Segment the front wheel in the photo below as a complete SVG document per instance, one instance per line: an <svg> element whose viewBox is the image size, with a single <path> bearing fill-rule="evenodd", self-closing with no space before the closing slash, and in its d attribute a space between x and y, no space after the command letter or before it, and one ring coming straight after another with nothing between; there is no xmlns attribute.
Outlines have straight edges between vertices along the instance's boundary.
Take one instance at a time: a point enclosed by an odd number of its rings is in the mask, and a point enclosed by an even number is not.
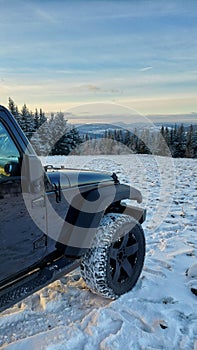
<svg viewBox="0 0 197 350"><path fill-rule="evenodd" d="M100 224L95 238L94 245L84 256L81 265L81 270L82 276L89 288L94 292L108 298L114 299L132 289L139 277L143 267L145 252L145 241L143 229L137 221L131 217L126 215L109 213L109 214L105 215Z"/></svg>

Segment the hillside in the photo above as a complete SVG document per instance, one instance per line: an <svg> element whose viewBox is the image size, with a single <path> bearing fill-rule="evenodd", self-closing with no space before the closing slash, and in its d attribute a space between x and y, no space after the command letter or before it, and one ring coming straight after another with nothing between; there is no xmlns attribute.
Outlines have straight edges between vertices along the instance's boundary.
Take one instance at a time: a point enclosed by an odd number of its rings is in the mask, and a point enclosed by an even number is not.
<svg viewBox="0 0 197 350"><path fill-rule="evenodd" d="M132 291L115 301L109 301L91 293L86 287L78 270L45 288L12 308L2 313L0 317L0 349L13 350L83 350L151 350L155 349L174 350L197 350L197 298L194 292L197 288L197 266L196 262L197 248L197 225L196 221L197 211L197 160L175 159L145 155L122 155L120 156L82 156L54 157L42 158L43 164L57 164L69 167L88 168L116 172L122 182L135 186L141 190L144 198L143 206L147 208L147 220L143 226L146 237L147 247L145 265L141 276L137 284Z"/></svg>

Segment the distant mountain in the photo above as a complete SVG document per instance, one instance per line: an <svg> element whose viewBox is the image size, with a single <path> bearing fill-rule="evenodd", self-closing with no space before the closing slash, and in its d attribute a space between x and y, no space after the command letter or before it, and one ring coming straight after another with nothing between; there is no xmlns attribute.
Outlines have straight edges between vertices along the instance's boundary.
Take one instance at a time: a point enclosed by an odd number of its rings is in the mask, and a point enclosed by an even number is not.
<svg viewBox="0 0 197 350"><path fill-rule="evenodd" d="M127 130L135 132L134 131L135 129L140 130L142 130L146 128L149 128L149 130L159 130L161 126L153 126L145 124L140 124L138 123L134 124L130 124L120 123L120 125L116 124L112 124L92 123L93 124L74 125L81 136L88 134L89 137L99 138L104 136L106 131L111 130L122 130L123 132Z"/></svg>
<svg viewBox="0 0 197 350"><path fill-rule="evenodd" d="M97 115L88 116L89 122L83 115L81 121L85 120L84 123L76 124L76 116L71 114L68 118L70 123L74 123L81 130L86 131L86 128L90 132L93 125L92 133L97 131L101 129L105 130L109 128L116 129L120 128L133 130L135 127L141 129L146 127L151 128L159 127L162 125L170 127L176 125L174 124L180 125L182 122L186 128L188 126L197 124L197 113L195 112L185 114L173 114L143 115L137 115L117 114L111 115L107 114ZM80 116L77 116L77 119L80 120ZM98 123L99 119L101 121Z"/></svg>
<svg viewBox="0 0 197 350"><path fill-rule="evenodd" d="M78 131L80 135L84 135L88 134L91 137L103 137L106 131L109 130L118 130L118 129L134 131L135 128L139 130L142 130L148 128L150 132L150 130L159 130L162 126L170 128L174 127L175 123L178 127L180 124L184 124L185 130L189 129L190 125L193 124L194 130L197 130L197 116L196 118L196 123L187 122L183 122L179 120L173 121L172 122L169 118L169 121L157 122L149 121L141 123L137 122L135 123L127 124L123 122L118 122L113 124L111 123L96 123L76 124L75 126Z"/></svg>
<svg viewBox="0 0 197 350"><path fill-rule="evenodd" d="M76 128L81 136L82 135L88 134L91 138L91 136L103 137L105 133L107 130L111 130L124 129L125 127L124 128L118 125L105 123L107 124L99 123L91 123L93 124L89 124L77 125ZM126 128L128 129L128 125Z"/></svg>

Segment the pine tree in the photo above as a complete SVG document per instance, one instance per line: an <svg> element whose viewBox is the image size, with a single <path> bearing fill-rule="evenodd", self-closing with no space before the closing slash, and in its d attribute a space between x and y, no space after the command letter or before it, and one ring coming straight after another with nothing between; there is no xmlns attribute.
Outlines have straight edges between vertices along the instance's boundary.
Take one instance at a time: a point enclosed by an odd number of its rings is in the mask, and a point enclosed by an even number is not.
<svg viewBox="0 0 197 350"><path fill-rule="evenodd" d="M193 155L192 153L192 158L197 158L197 131L195 131L193 130L191 143L192 145Z"/></svg>
<svg viewBox="0 0 197 350"><path fill-rule="evenodd" d="M177 158L178 157L184 157L186 149L186 144L185 133L183 124L181 124L178 128L175 126L174 136L173 145L173 156Z"/></svg>
<svg viewBox="0 0 197 350"><path fill-rule="evenodd" d="M188 158L196 158L197 156L197 134L194 129L193 125L190 125L190 126L189 130L187 134L186 149L185 156Z"/></svg>
<svg viewBox="0 0 197 350"><path fill-rule="evenodd" d="M125 133L124 143L129 149L131 145L131 132L128 130L127 129Z"/></svg>
<svg viewBox="0 0 197 350"><path fill-rule="evenodd" d="M18 109L17 104L16 106L14 102L9 96L8 107L9 109L12 114L15 118L19 124L20 126L21 122L21 117L19 112Z"/></svg>
<svg viewBox="0 0 197 350"><path fill-rule="evenodd" d="M52 115L49 124L51 143L51 155L68 155L72 150L76 148L76 146L82 142L82 141L76 128L68 126L67 121L65 118L64 113L60 112L56 114L58 115Z"/></svg>
<svg viewBox="0 0 197 350"><path fill-rule="evenodd" d="M42 109L40 109L39 118L39 126L40 126L46 122L47 120L47 119L44 112L43 113Z"/></svg>
<svg viewBox="0 0 197 350"><path fill-rule="evenodd" d="M150 151L148 146L149 144L149 131L150 130L146 129L142 131L140 138L138 142L138 153L145 154L150 154Z"/></svg>
<svg viewBox="0 0 197 350"><path fill-rule="evenodd" d="M135 128L133 134L131 142L132 142L131 144L131 148L134 153L137 153L138 152L138 148L139 142L138 132L137 128Z"/></svg>
<svg viewBox="0 0 197 350"><path fill-rule="evenodd" d="M72 137L72 149L73 149L77 146L82 143L82 139L79 134L78 130L74 127L72 127L70 131L70 133Z"/></svg>
<svg viewBox="0 0 197 350"><path fill-rule="evenodd" d="M60 112L55 115L51 115L51 119L49 121L50 136L51 150L51 154L54 155L60 154L64 154L63 149L66 148L65 139L65 137L64 137L68 129L67 122L62 112Z"/></svg>
<svg viewBox="0 0 197 350"><path fill-rule="evenodd" d="M160 132L157 136L157 146L158 148L156 153L154 154L165 156L171 156L171 148L170 150L171 136L174 134L171 134L168 128L168 127L161 126Z"/></svg>
<svg viewBox="0 0 197 350"><path fill-rule="evenodd" d="M30 139L35 129L34 126L34 120L32 112L29 111L26 105L27 104L24 104L21 110L21 126L26 135L28 139Z"/></svg>
<svg viewBox="0 0 197 350"><path fill-rule="evenodd" d="M164 126L162 125L160 132L163 137L164 137L165 131L164 130Z"/></svg>
<svg viewBox="0 0 197 350"><path fill-rule="evenodd" d="M46 156L50 154L51 149L50 138L50 133L49 124L47 120L46 122L41 125L32 136L30 141L35 150L38 155Z"/></svg>
<svg viewBox="0 0 197 350"><path fill-rule="evenodd" d="M167 144L169 147L170 141L170 136L169 129L167 126L165 129L164 137Z"/></svg>
<svg viewBox="0 0 197 350"><path fill-rule="evenodd" d="M40 125L39 116L37 108L36 107L34 117L34 121L35 129L37 130L38 129Z"/></svg>

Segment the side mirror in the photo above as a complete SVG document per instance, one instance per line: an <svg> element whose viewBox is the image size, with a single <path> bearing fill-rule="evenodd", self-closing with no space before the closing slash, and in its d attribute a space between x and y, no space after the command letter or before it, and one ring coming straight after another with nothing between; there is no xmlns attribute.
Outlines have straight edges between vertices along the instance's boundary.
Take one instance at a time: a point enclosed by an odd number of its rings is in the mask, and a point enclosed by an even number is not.
<svg viewBox="0 0 197 350"><path fill-rule="evenodd" d="M39 159L36 155L27 155L25 154L23 158L22 165L22 176L23 176L28 179L29 182L32 183L38 180L43 179L44 174L44 170L40 160Z"/></svg>
<svg viewBox="0 0 197 350"><path fill-rule="evenodd" d="M4 170L7 175L14 176L19 176L20 174L20 164L17 162L13 161L4 165Z"/></svg>
<svg viewBox="0 0 197 350"><path fill-rule="evenodd" d="M34 193L38 193L44 190L44 170L40 160L39 159L36 155L29 155L25 154L23 158L21 175L23 191L26 192Z"/></svg>
<svg viewBox="0 0 197 350"><path fill-rule="evenodd" d="M6 165L5 163L4 170L7 175L11 175L12 171L12 164L8 163Z"/></svg>

